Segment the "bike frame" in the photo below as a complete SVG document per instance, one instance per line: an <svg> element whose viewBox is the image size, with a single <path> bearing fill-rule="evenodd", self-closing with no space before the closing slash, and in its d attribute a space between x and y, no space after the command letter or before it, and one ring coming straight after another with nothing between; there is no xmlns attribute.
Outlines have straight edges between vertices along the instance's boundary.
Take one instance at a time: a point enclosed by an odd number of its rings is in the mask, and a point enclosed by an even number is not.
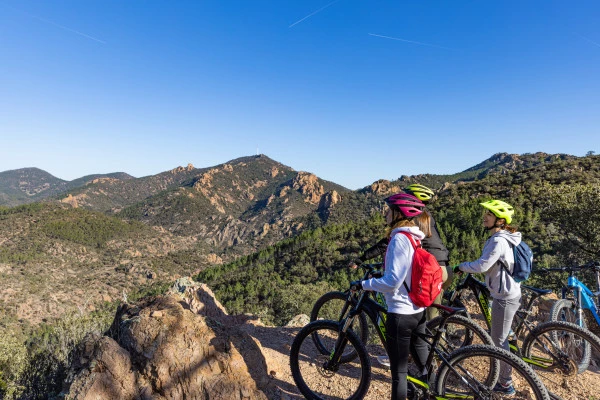
<svg viewBox="0 0 600 400"><path fill-rule="evenodd" d="M333 351L330 356L330 362L338 363L344 348L348 341L345 334L351 327L356 316L362 312L366 314L373 324L383 345L386 352L388 352L385 323L387 319L387 309L371 298L367 291L361 290L358 294L358 300L346 319L342 321L341 334L337 341ZM438 329L435 334L424 334L414 333L419 337L427 342L430 347L430 351L426 363L429 376L431 373L434 365L433 360L434 356L437 356L441 362L449 366L452 371L458 374L454 366L450 365L443 352L436 347L445 331L445 329ZM407 374L407 380L424 390L429 391L429 384L412 376ZM465 399L472 399L472 396L456 394L452 394L448 397L434 396L436 400ZM446 319L450 317L454 313L448 313L440 325L444 327ZM477 391L471 384L467 382L467 384L472 390Z"/></svg>
<svg viewBox="0 0 600 400"><path fill-rule="evenodd" d="M574 275L574 270L570 270L567 284L568 285L562 288L562 298L566 300L568 292L573 292L573 301L575 302L577 309L577 324L583 327L583 315L582 310L586 309L590 311L599 326L600 326L600 317L598 313L597 303L593 300L600 295L600 271L596 270L596 280L599 291L594 293L582 282Z"/></svg>
<svg viewBox="0 0 600 400"><path fill-rule="evenodd" d="M490 331L492 321L489 300L490 296L490 292L485 283L482 282L473 277L472 274L468 274L466 278L460 283L450 297L449 304L452 306L467 307L460 301L461 295L464 290L470 290L475 296L481 312ZM509 342L510 351L518 356L527 363L541 368L548 369L552 367L553 360L561 360L561 354L557 355L543 343L544 350L553 357L553 359L537 357L528 358L522 356L516 340ZM514 335L518 338L524 329L531 330L527 320L533 303L540 295L534 295L529 300L525 309L519 309L515 315L519 320ZM470 316L467 310L467 315Z"/></svg>

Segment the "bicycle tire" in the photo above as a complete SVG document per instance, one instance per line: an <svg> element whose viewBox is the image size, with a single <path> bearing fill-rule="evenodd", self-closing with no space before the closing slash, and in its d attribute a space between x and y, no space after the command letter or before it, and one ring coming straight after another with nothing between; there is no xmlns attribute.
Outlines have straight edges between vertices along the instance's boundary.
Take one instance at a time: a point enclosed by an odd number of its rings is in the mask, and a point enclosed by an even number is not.
<svg viewBox="0 0 600 400"><path fill-rule="evenodd" d="M357 371L350 371L350 367L354 366L355 362L345 363L338 363L336 372L322 368L323 362L329 360L333 348L331 344L327 355L323 355L316 347L314 342L307 338L317 331L326 331L332 339L332 345L340 334L340 324L334 321L324 320L319 320L310 323L300 330L293 341L290 352L290 367L294 381L299 390L309 400L327 400L331 398L342 398L350 400L362 399L366 394L369 388L371 380L371 364L365 346L354 332L350 330L346 332L348 343L355 348L359 364ZM320 385L313 379L308 380L314 387L310 387L304 376L310 373L315 376L321 375L321 377L326 378L327 385ZM329 396L317 390L334 386L336 393ZM356 389L348 385L356 382L357 379ZM345 391L351 394L340 394L339 391ZM327 337L326 333L322 332L321 337ZM331 374L330 378L324 375Z"/></svg>
<svg viewBox="0 0 600 400"><path fill-rule="evenodd" d="M600 339L586 328L583 328L573 323L562 321L549 321L538 325L528 334L524 340L522 350L525 357L531 358L534 354L536 343L557 348L566 353L571 361L577 368L576 374L580 374L586 370L590 362L592 350L600 351ZM570 372L565 370L566 365L561 372L567 376ZM553 363L547 366L539 367L547 369L553 367Z"/></svg>
<svg viewBox="0 0 600 400"><path fill-rule="evenodd" d="M462 315L451 315L446 321L446 332L442 339L442 343L450 349L448 353L462 347L473 344L473 341L476 337L481 343L478 344L494 345L492 338L482 327L469 318ZM427 322L427 328L432 332L437 330L443 319L442 315L435 318ZM466 329L462 330L456 328L452 329L455 325L459 327L463 327ZM463 331L464 333L464 339L462 339Z"/></svg>
<svg viewBox="0 0 600 400"><path fill-rule="evenodd" d="M550 321L562 321L571 322L583 327L583 328L587 328L587 324L584 317L581 321L581 326L579 323L576 309L575 304L572 300L568 299L560 299L555 302L551 308L550 313Z"/></svg>
<svg viewBox="0 0 600 400"><path fill-rule="evenodd" d="M565 400L560 396L559 396L556 394L552 392L548 391L549 396L551 400Z"/></svg>
<svg viewBox="0 0 600 400"><path fill-rule="evenodd" d="M339 322L346 317L349 310L344 308L348 296L348 292L332 291L325 294L318 299L313 306L310 317L311 322L321 319L337 321ZM358 334L360 339L364 344L368 343L369 333L367 316L361 312L357 317L358 325ZM312 338L319 351L323 354L329 354L329 350L321 343L318 333L314 332ZM340 362L350 362L357 357L356 351L352 350L343 355ZM331 306L332 310L327 310L329 311L323 314L323 310L327 308L327 305ZM336 303L341 300L343 304L338 307ZM338 313L336 319L332 313Z"/></svg>
<svg viewBox="0 0 600 400"><path fill-rule="evenodd" d="M587 324L584 317L580 322L577 314L577 310L573 301L569 299L560 299L554 303L550 311L550 321L563 321L570 322L587 329ZM584 344L584 351L586 354L578 365L579 373L585 371L589 366L591 355L591 347L590 343L586 342ZM556 342L560 339L555 335L551 338Z"/></svg>
<svg viewBox="0 0 600 400"><path fill-rule="evenodd" d="M437 395L443 396L454 393L469 393L480 399L487 399L496 398L496 394L492 392L493 385L497 383L499 373L488 375L485 382L479 382L474 374L480 372L481 361L476 360L477 357L489 358L494 366L499 366L503 362L512 366L512 375L519 374L519 379L512 380L514 384L520 383L516 389L518 398L532 398L536 400L550 400L549 395L544 385L531 368L525 362L515 355L501 348L485 345L472 345L464 347L453 352L449 355L448 362L441 365L438 370L435 385ZM465 392L452 387L468 381L471 385L478 387L477 391L467 387ZM451 366L465 373L456 378L456 372L452 371ZM473 364L469 364L470 368L466 370L465 363L468 363L469 359L473 359ZM526 391L529 395L522 395Z"/></svg>

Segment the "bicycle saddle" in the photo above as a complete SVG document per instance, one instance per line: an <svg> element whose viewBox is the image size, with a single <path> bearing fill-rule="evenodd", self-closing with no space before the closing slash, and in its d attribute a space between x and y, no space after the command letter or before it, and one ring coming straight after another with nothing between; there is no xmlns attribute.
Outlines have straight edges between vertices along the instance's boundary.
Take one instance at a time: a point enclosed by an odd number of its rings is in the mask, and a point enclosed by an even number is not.
<svg viewBox="0 0 600 400"><path fill-rule="evenodd" d="M527 289L532 291L538 295L543 295L547 294L552 293L552 290L550 289L545 289L537 288L530 286L521 284L521 287L523 287Z"/></svg>

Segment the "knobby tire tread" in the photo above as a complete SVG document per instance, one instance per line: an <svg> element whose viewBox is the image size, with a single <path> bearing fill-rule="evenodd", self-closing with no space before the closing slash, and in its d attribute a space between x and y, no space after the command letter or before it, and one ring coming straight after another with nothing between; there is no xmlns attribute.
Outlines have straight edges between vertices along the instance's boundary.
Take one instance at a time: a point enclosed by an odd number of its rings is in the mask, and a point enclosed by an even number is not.
<svg viewBox="0 0 600 400"><path fill-rule="evenodd" d="M339 300L346 301L348 294L347 292L335 291L334 291L323 294L315 303L311 311L310 320L311 322L319 320L319 313L325 303L334 300ZM367 317L363 312L356 316L355 326L358 321L358 331L360 339L364 344L368 344L369 335L368 322ZM316 333L311 336L317 347L322 354L328 354L328 350L323 346ZM341 361L345 363L354 360L357 355L355 351L351 351L351 352L342 356ZM353 329L355 333L357 332Z"/></svg>
<svg viewBox="0 0 600 400"><path fill-rule="evenodd" d="M466 358L474 356L484 356L497 359L501 361L510 364L514 370L518 370L521 375L526 379L534 393L535 400L550 400L548 393L542 382L532 369L521 359L515 355L501 348L484 345L471 345L459 349L453 352L449 356L449 363L452 365ZM438 370L435 386L438 394L444 393L445 380L448 376L450 369L446 364L442 364Z"/></svg>
<svg viewBox="0 0 600 400"><path fill-rule="evenodd" d="M340 325L336 322L328 320L318 320L310 323L300 330L293 341L290 352L290 367L294 381L300 391L307 399L314 400L321 400L322 398L312 391L304 381L301 374L299 365L300 349L304 341L309 339L313 332L320 329L334 330L339 331ZM365 346L354 332L350 330L346 332L349 343L355 347L357 355L361 362L361 382L356 392L346 400L358 400L363 398L368 391L372 377L371 374L371 363Z"/></svg>
<svg viewBox="0 0 600 400"><path fill-rule="evenodd" d="M524 340L522 348L523 354L527 357L530 357L532 348L537 340L537 337L549 332L553 342L557 336L556 331L565 331L574 333L585 339L586 343L585 347L591 346L589 350L585 352L584 359L580 362L578 362L578 373L581 373L585 371L589 365L592 353L591 348L593 348L596 352L600 352L600 338L599 338L586 328L583 328L573 323L562 321L549 321L537 325L526 337Z"/></svg>

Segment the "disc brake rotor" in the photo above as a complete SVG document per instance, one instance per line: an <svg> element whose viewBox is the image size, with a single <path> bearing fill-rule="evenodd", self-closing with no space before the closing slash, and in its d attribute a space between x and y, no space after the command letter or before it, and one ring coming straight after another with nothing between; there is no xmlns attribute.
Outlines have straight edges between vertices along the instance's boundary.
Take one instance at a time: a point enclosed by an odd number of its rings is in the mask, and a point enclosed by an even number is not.
<svg viewBox="0 0 600 400"><path fill-rule="evenodd" d="M316 365L318 370L319 374L326 378L330 378L334 376L336 373L335 371L328 369L325 368L329 361L329 356L325 355L320 355L317 359Z"/></svg>

